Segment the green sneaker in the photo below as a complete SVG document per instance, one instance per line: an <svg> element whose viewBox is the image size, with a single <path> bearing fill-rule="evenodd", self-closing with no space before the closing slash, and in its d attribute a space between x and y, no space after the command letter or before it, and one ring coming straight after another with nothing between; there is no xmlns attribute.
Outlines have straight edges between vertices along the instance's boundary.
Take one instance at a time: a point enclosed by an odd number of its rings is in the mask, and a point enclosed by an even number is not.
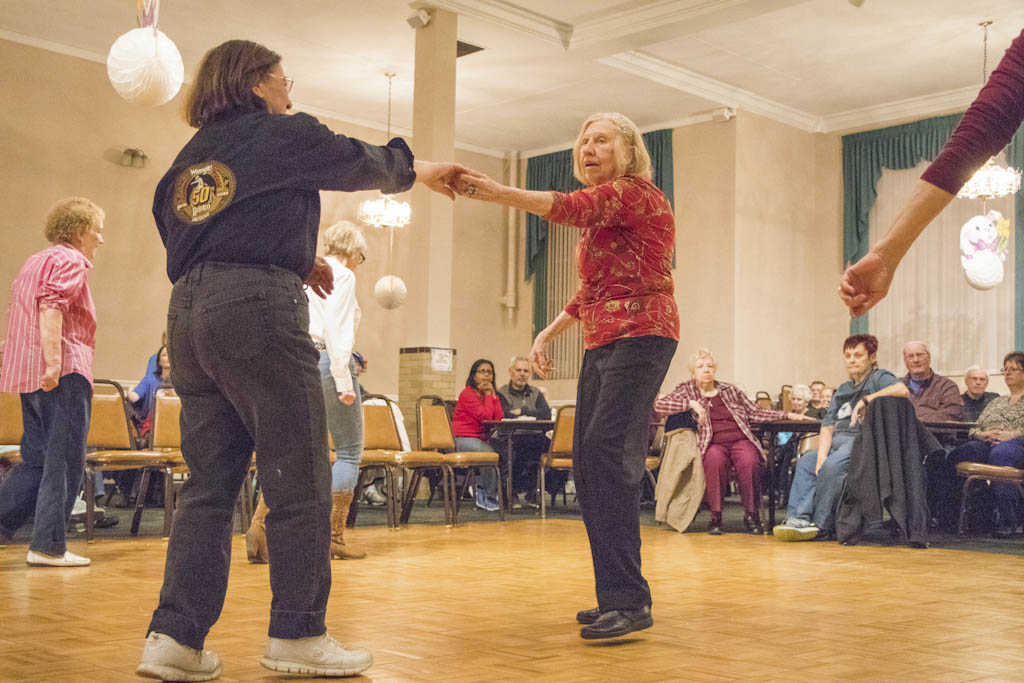
<svg viewBox="0 0 1024 683"><path fill-rule="evenodd" d="M773 529L773 536L782 541L806 541L814 539L818 535L819 530L813 522L798 518L787 518L782 524L776 525Z"/></svg>

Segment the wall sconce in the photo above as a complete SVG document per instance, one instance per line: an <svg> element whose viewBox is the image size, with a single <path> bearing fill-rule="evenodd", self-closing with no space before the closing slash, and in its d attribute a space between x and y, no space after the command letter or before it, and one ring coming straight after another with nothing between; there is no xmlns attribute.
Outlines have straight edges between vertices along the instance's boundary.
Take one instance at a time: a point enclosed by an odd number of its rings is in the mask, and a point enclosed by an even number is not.
<svg viewBox="0 0 1024 683"><path fill-rule="evenodd" d="M146 154L142 150L138 149L127 148L122 153L119 164L126 167L145 168L148 158Z"/></svg>

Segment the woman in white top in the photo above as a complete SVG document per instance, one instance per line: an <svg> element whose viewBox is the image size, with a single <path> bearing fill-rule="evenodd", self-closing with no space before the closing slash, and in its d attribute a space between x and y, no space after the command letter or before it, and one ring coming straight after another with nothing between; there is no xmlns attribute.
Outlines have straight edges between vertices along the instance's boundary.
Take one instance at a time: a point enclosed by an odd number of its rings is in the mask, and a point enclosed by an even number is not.
<svg viewBox="0 0 1024 683"><path fill-rule="evenodd" d="M310 336L320 353L319 366L329 429L337 457L332 469L331 555L334 559L363 559L365 554L346 544L344 538L345 524L353 497L363 451L361 400L352 357L354 338L361 314L355 291L355 269L365 261L366 241L358 227L349 221L343 220L327 228L324 234L325 257L332 270L334 289L326 298L309 297ZM261 562L267 556L263 520L268 509L261 499L246 538L250 561Z"/></svg>

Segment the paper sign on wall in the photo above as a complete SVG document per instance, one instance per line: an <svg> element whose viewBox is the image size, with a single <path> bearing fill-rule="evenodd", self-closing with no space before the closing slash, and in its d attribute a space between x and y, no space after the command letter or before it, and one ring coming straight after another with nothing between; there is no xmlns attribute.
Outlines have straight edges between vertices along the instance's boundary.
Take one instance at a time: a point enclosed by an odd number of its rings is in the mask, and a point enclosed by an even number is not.
<svg viewBox="0 0 1024 683"><path fill-rule="evenodd" d="M451 349L431 348L431 370L438 372L451 372L453 368L453 353Z"/></svg>

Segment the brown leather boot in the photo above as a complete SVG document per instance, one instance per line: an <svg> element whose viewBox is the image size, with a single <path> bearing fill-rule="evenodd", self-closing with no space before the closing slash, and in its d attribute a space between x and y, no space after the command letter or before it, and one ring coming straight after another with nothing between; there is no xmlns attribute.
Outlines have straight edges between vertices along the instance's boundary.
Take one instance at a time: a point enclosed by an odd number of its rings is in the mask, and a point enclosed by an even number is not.
<svg viewBox="0 0 1024 683"><path fill-rule="evenodd" d="M344 537L345 527L349 511L353 498L353 492L332 492L331 530L331 557L339 559L362 559L366 557L366 553L357 550L345 542Z"/></svg>
<svg viewBox="0 0 1024 683"><path fill-rule="evenodd" d="M269 555L265 525L265 518L269 509L262 494L246 534L246 543L248 559L250 563L260 563L264 564L269 562Z"/></svg>

